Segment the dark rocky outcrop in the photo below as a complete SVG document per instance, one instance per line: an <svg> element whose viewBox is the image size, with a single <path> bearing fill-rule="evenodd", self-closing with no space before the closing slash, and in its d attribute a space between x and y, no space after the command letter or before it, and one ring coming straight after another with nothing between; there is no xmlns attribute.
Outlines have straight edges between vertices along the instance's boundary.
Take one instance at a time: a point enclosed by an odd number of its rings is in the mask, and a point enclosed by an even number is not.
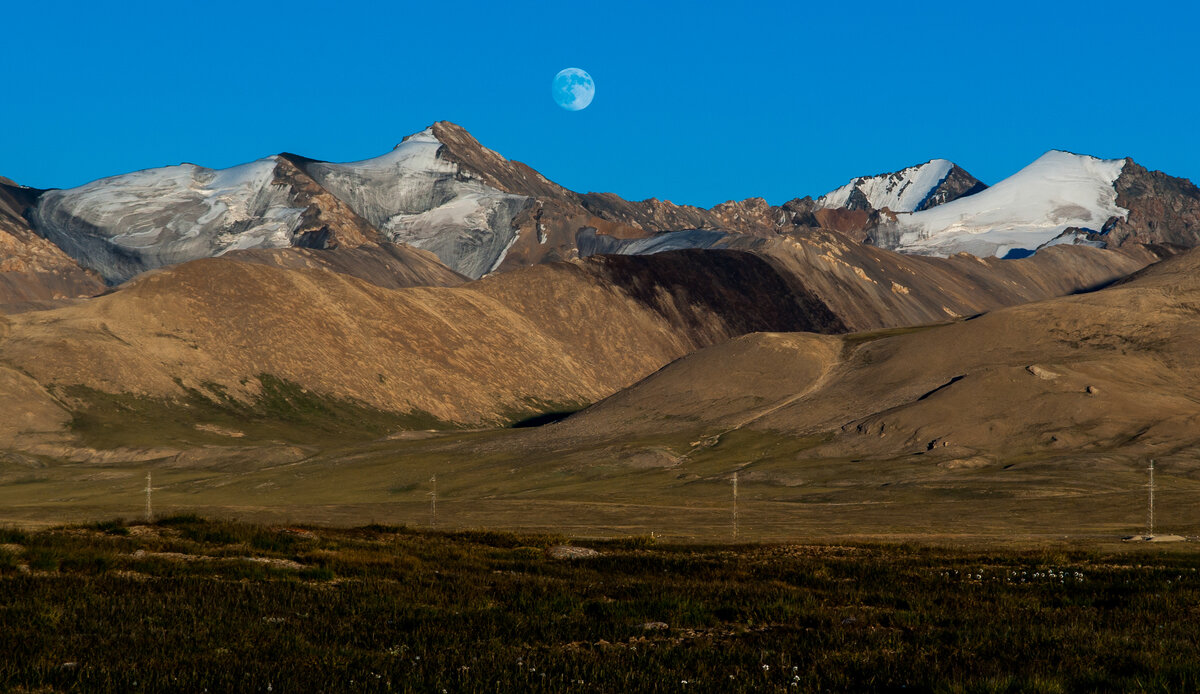
<svg viewBox="0 0 1200 694"><path fill-rule="evenodd" d="M1099 234L1087 235L1090 240L1101 241L1111 248L1140 243L1169 244L1189 248L1200 245L1200 188L1187 179L1170 176L1160 171L1150 171L1128 158L1115 184L1118 205L1130 211L1127 218L1110 218Z"/></svg>
<svg viewBox="0 0 1200 694"><path fill-rule="evenodd" d="M917 211L928 209L984 190L988 187L955 163L946 177L916 208Z"/></svg>

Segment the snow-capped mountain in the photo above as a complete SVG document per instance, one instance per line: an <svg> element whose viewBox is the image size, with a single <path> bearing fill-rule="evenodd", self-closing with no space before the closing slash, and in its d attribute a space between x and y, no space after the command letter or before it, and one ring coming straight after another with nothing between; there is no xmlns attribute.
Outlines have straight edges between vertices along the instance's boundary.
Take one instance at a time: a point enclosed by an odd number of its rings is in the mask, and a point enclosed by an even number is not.
<svg viewBox="0 0 1200 694"><path fill-rule="evenodd" d="M121 282L147 269L237 250L305 246L357 245L367 239L393 241L431 250L449 266L472 278L495 269L516 237L512 218L530 202L527 196L507 194L482 182L476 175L443 156L443 146L429 129L407 138L384 156L345 164L319 162L292 155L277 155L220 171L188 164L147 170L101 179L73 189L46 191L30 214L38 231L111 282ZM359 233L330 238L329 230L354 226ZM306 221L322 222L309 230Z"/></svg>
<svg viewBox="0 0 1200 694"><path fill-rule="evenodd" d="M407 137L388 154L367 160L342 164L311 162L305 166L306 171L325 188L342 200L392 241L430 250L451 267L469 277L476 278L497 268L516 239L517 231L511 222L532 201L529 196L506 193L486 184L469 170L441 155L443 146L430 127L420 133Z"/></svg>
<svg viewBox="0 0 1200 694"><path fill-rule="evenodd" d="M110 283L120 283L148 269L248 249L356 247L364 243L399 243L431 251L448 267L472 279L501 269L580 256L577 235L587 228L628 240L666 231L713 229L766 237L816 223L807 212L812 203L772 207L760 199L725 203L710 210L655 200L628 202L609 194L580 195L551 182L536 171L482 146L461 127L440 121L403 141L383 156L349 163L322 162L291 154L276 155L229 169L215 170L189 164L147 170L101 179L73 189L45 191L31 208L29 218L37 232L57 244L84 267L97 271ZM673 246L698 237L683 234L667 245ZM661 241L645 247L663 249Z"/></svg>
<svg viewBox="0 0 1200 694"><path fill-rule="evenodd" d="M818 198L815 205L819 209L874 210L886 209L894 212L911 212L927 209L982 190L987 187L953 162L943 159L936 159L892 173L855 178L845 185Z"/></svg>
<svg viewBox="0 0 1200 694"><path fill-rule="evenodd" d="M879 245L910 253L945 256L964 251L979 256L1020 257L1048 244L1074 242L1077 236L1101 231L1110 218L1123 218L1129 211L1118 205L1115 184L1125 165L1125 160L1107 160L1060 151L1049 151L1015 174L985 190L929 209L897 214L895 222L883 223L873 234Z"/></svg>

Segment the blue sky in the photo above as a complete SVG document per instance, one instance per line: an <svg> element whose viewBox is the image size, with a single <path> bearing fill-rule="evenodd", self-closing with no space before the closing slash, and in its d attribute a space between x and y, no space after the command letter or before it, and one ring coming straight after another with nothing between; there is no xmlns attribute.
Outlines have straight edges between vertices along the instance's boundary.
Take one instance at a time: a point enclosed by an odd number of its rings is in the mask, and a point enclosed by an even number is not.
<svg viewBox="0 0 1200 694"><path fill-rule="evenodd" d="M937 157L950 158L991 184L1053 147L1106 157L1130 156L1148 167L1200 181L1200 72L1194 47L1200 12L1192 2L839 3L765 2L748 4L583 2L330 3L160 2L148 3L18 3L7 9L0 57L9 68L0 121L0 175L37 187L71 187L102 176L185 161L221 168L282 151L339 162L375 156L436 120L455 120L486 145L577 191L611 191L632 199L652 197L708 206L724 200L761 196L773 203L834 188L853 176L889 171ZM569 65L588 70L598 85L595 100L584 112L565 112L549 96L553 75Z"/></svg>

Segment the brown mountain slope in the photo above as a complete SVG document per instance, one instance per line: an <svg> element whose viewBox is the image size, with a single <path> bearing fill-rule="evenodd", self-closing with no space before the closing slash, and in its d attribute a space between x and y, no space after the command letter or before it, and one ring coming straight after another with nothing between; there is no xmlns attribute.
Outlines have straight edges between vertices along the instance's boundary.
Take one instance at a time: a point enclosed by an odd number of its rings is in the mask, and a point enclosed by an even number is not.
<svg viewBox="0 0 1200 694"><path fill-rule="evenodd" d="M339 247L324 249L294 248L278 249L252 249L233 251L221 256L225 258L289 269L320 269L355 277L385 288L395 289L420 286L450 287L466 283L468 279L448 268L430 252L401 244L368 242L352 248Z"/></svg>
<svg viewBox="0 0 1200 694"><path fill-rule="evenodd" d="M857 243L840 233L822 230L808 230L768 242L758 249L786 276L799 281L845 323L849 330L867 330L939 322L990 311L1003 307L1088 290L1121 279L1172 252L1165 248L1132 246L1117 252L1087 247L1054 246L1027 258L1016 260L985 259L965 254L942 258L901 254Z"/></svg>
<svg viewBox="0 0 1200 694"><path fill-rule="evenodd" d="M230 257L186 264L141 277L111 294L68 309L12 318L0 354L28 383L65 398L73 387L179 401L198 393L217 403L226 396L246 407L264 399L264 383L286 382L320 397L354 402L381 412L417 417L403 426L425 427L432 420L468 425L497 424L541 411L576 407L604 398L685 354L748 332L798 330L829 333L939 321L1004 305L1104 284L1136 270L1155 256L1144 249L1120 253L1089 248L1061 248L1019 261L914 258L858 245L834 233L816 233L756 244L758 252L684 250L645 256L604 256L501 273L455 288L463 280L424 252L365 241L355 248L236 251ZM8 405L20 409L25 395L13 395Z"/></svg>
<svg viewBox="0 0 1200 694"><path fill-rule="evenodd" d="M1200 254L1194 251L1153 266L1129 281L1092 293L1022 305L940 327L838 337L766 334L750 335L682 359L635 386L552 428L545 436L584 439L617 429L631 435L673 432L691 433L696 451L748 432L785 436L804 443L798 459L845 463L847 476L870 476L872 461L903 461L908 479L930 469L995 468L1030 462L1093 466L1096 475L1107 466L1122 469L1145 457L1155 457L1179 476L1200 474L1194 458L1200 447L1200 403L1194 395L1200 383Z"/></svg>
<svg viewBox="0 0 1200 694"><path fill-rule="evenodd" d="M37 192L0 182L0 308L11 310L34 306L54 300L95 295L105 288L99 276L85 270L53 244L37 235L29 226L22 215Z"/></svg>
<svg viewBox="0 0 1200 694"><path fill-rule="evenodd" d="M644 256L604 256L499 274L453 289L460 279L425 254L398 247L395 259L370 242L354 249L250 251L165 269L133 281L112 294L61 310L13 317L0 349L4 362L22 375L21 388L40 386L62 398L79 385L100 393L124 393L176 401L196 393L216 402L227 396L247 407L263 398L264 379L292 384L320 397L351 401L379 411L416 417L406 426L426 427L431 419L458 424L497 424L541 411L576 407L604 398L685 354L748 332L792 330L831 333L949 319L951 312L975 313L1000 304L1103 283L1132 271L1146 261L1125 254L1088 248L1066 248L1020 261L914 259L860 246L835 235L768 244L768 253L687 250ZM435 286L395 290L402 270L416 282ZM14 394L7 404L22 408L24 395ZM378 278L361 270L378 262ZM350 270L331 264L344 256ZM1038 279L1053 272L1053 284Z"/></svg>
<svg viewBox="0 0 1200 694"><path fill-rule="evenodd" d="M428 287L391 290L332 271L282 268L221 258L197 261L147 274L115 292L77 306L10 317L0 351L20 392L5 393L4 406L13 412L26 409L30 393L41 387L72 405L73 388L178 401L198 392L211 400L252 403L263 396L264 382L285 382L323 397L356 402L375 410L417 417L424 427L433 419L460 424L496 424L541 410L583 405L612 393L677 357L747 331L769 329L839 330L843 328L821 303L794 296L763 260L750 254L728 252L676 257L602 258L536 267L456 288ZM47 394L32 399L48 408L53 399Z"/></svg>
<svg viewBox="0 0 1200 694"><path fill-rule="evenodd" d="M357 214L345 203L322 187L306 173L298 162L300 158L284 153L277 158L274 185L290 190L291 194L290 204L305 210L299 225L292 232L292 245L296 247L321 249L344 248L355 248L369 242L380 242L384 240L377 230Z"/></svg>

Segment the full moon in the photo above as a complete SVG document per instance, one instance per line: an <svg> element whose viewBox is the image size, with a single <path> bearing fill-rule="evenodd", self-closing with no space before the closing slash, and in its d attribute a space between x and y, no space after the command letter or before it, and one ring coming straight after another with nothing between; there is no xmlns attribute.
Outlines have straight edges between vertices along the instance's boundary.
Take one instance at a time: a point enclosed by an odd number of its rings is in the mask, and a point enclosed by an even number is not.
<svg viewBox="0 0 1200 694"><path fill-rule="evenodd" d="M560 71L555 77L552 84L552 95L556 103L563 108L570 111L578 111L584 109L592 102L595 92L595 85L591 76L584 70L572 67Z"/></svg>

